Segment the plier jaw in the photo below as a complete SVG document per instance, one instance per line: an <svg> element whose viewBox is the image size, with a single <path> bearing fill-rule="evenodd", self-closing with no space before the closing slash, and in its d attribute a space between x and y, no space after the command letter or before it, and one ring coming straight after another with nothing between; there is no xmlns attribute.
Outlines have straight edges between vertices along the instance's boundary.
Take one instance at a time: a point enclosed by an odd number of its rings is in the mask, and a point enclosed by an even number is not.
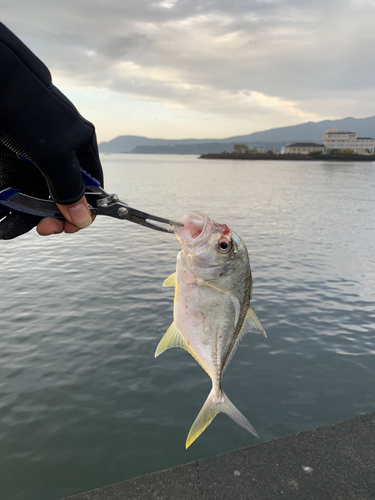
<svg viewBox="0 0 375 500"><path fill-rule="evenodd" d="M148 222L149 220L158 222L172 226L183 226L183 224L178 222L152 215L129 206L127 203L120 201L117 195L115 194L106 195L105 197L96 199L96 206L91 206L90 201L91 195L96 194L88 192L85 197L87 197L92 215L104 215L133 222L155 230L174 234L174 229L163 227L159 225Z"/></svg>

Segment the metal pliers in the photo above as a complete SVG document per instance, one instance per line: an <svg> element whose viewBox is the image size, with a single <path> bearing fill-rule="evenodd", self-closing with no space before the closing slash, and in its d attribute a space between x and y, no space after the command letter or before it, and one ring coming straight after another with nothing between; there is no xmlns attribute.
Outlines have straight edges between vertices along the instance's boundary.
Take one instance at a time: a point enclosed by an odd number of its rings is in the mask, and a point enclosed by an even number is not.
<svg viewBox="0 0 375 500"><path fill-rule="evenodd" d="M100 185L98 181L85 171L81 170L82 176L86 186L85 195L92 215L103 215L133 222L155 230L174 234L174 229L163 227L147 221L149 220L158 222L173 226L184 226L181 223L155 216L128 206L127 203L120 201L116 194L108 194ZM7 207L11 210L43 218L48 217L59 219L64 219L56 204L51 200L41 199L26 195L22 193L16 188L10 187L0 192L0 205Z"/></svg>

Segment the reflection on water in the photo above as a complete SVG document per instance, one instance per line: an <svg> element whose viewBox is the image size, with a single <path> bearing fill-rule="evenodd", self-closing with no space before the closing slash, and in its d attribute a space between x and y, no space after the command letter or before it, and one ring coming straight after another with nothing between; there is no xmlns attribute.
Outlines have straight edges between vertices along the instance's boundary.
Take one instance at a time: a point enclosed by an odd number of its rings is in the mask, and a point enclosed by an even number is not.
<svg viewBox="0 0 375 500"><path fill-rule="evenodd" d="M150 231L129 223L101 217L90 228L75 235L61 235L44 239L34 233L10 242L1 242L2 280L0 351L0 498L11 500L52 500L142 474L253 444L259 441L221 414L187 452L184 445L188 431L210 389L210 380L196 362L183 350L173 349L154 359L156 345L172 321L173 290L161 288L163 280L173 272L179 244L173 236ZM103 157L106 175L106 188L134 206L164 217L177 218L189 210L199 210L235 229L248 246L254 277L253 306L265 326L268 339L254 333L245 336L223 380L223 388L235 405L247 416L264 441L375 410L374 314L375 173L373 164L204 161L188 156L151 156L116 155Z"/></svg>

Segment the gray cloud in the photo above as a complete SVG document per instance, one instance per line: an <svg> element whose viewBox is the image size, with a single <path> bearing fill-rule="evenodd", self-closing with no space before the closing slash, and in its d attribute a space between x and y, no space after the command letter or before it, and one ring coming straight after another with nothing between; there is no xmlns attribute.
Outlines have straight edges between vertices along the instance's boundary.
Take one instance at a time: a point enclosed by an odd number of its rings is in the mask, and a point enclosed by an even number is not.
<svg viewBox="0 0 375 500"><path fill-rule="evenodd" d="M263 114L282 113L293 118L342 116L368 108L368 114L373 114L375 70L373 15L375 3L364 0L257 0L107 0L97 0L89 3L83 0L65 0L64 4L46 4L41 0L18 0L15 8L8 4L4 12L4 22L32 47L58 77L66 77L80 84L108 88L173 107L181 107L229 116L246 116L249 112Z"/></svg>
<svg viewBox="0 0 375 500"><path fill-rule="evenodd" d="M133 59L134 55L149 49L154 42L155 41L149 38L144 34L140 33L131 33L128 35L118 35L110 38L98 49L98 53L104 57L117 60L129 59Z"/></svg>

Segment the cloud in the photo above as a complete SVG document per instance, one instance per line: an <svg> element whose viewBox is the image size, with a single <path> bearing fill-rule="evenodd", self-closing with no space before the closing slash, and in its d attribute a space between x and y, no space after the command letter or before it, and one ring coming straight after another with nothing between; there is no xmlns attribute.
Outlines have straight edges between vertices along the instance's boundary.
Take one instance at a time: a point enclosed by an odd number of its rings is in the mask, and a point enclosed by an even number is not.
<svg viewBox="0 0 375 500"><path fill-rule="evenodd" d="M77 85L104 88L168 107L201 111L229 118L256 115L285 117L286 124L352 114L354 110L368 109L368 114L373 114L375 70L373 15L375 3L363 0L231 0L95 0L89 3L83 0L65 0L64 4L46 4L41 0L19 0L14 7L7 5L4 21L26 41L50 67L55 79L66 80ZM348 109L342 109L344 103Z"/></svg>
<svg viewBox="0 0 375 500"><path fill-rule="evenodd" d="M98 53L105 58L115 59L120 61L124 59L131 60L139 53L149 49L149 47L155 42L142 33L131 33L127 35L118 35L110 38L98 49Z"/></svg>

